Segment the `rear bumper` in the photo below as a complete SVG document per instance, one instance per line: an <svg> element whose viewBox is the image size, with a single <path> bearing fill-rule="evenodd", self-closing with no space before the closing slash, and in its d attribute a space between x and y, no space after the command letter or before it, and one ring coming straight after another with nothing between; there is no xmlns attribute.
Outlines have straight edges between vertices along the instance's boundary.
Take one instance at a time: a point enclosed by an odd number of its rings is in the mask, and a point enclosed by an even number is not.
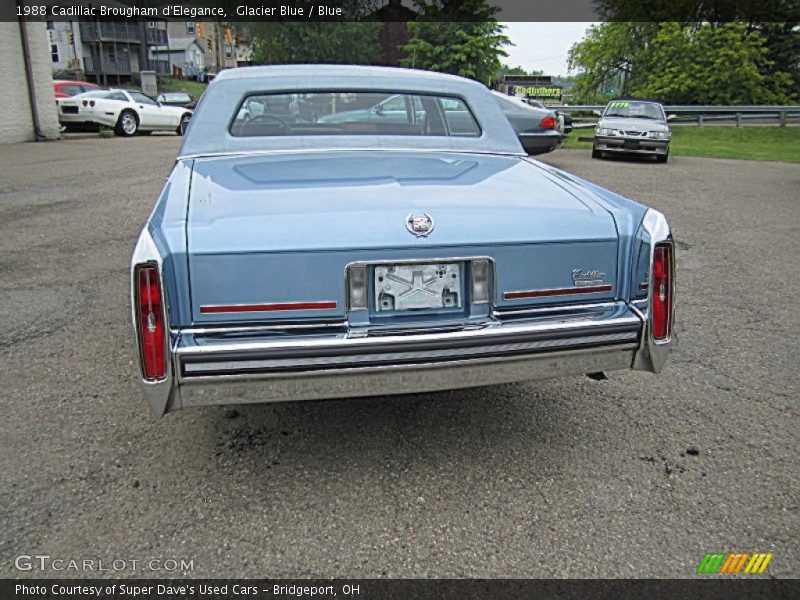
<svg viewBox="0 0 800 600"><path fill-rule="evenodd" d="M171 372L166 382L144 385L156 414L197 406L238 404L415 393L632 368L657 372L661 367L641 358L647 347L645 319L639 311L623 302L495 315L483 322L437 331L387 331L348 329L345 323L290 334L285 330L261 328L250 332L230 329L173 331L171 347Z"/></svg>
<svg viewBox="0 0 800 600"><path fill-rule="evenodd" d="M526 132L518 133L518 137L526 153L530 155L535 155L549 152L559 147L562 143L563 137L560 132L553 130L541 130L538 132Z"/></svg>
<svg viewBox="0 0 800 600"><path fill-rule="evenodd" d="M85 115L81 115L80 112L76 113L66 113L59 111L58 114L59 122L63 124L82 124L91 122Z"/></svg>
<svg viewBox="0 0 800 600"><path fill-rule="evenodd" d="M594 146L596 150L604 152L614 152L649 155L663 155L667 154L669 145L669 140L658 140L642 138L631 138L615 137L595 136ZM629 145L633 142L637 147L626 147L626 141Z"/></svg>
<svg viewBox="0 0 800 600"><path fill-rule="evenodd" d="M59 111L59 122L66 125L97 125L111 127L116 124L116 119L113 112L109 113L91 109L81 109L79 113L63 113Z"/></svg>

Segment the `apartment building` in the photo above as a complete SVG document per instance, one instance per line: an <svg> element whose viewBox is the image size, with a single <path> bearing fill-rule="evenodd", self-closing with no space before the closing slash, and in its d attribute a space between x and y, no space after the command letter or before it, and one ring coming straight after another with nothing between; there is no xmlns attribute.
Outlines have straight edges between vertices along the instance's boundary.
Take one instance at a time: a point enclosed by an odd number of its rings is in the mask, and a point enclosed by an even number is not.
<svg viewBox="0 0 800 600"><path fill-rule="evenodd" d="M150 48L164 46L168 43L166 21L123 21L117 22L84 20L80 21L47 21L47 33L53 72L56 78L82 79L104 85L137 84L141 71L154 71L160 74L170 74L169 61L151 53Z"/></svg>

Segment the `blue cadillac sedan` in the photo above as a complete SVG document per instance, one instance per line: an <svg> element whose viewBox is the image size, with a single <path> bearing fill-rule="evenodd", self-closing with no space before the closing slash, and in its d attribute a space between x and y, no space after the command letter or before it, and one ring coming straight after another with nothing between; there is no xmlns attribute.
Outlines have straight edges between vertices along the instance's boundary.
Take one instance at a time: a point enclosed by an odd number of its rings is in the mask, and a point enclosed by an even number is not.
<svg viewBox="0 0 800 600"><path fill-rule="evenodd" d="M625 369L660 372L673 341L674 249L669 227L663 214L529 158L490 91L479 83L452 76L412 70L371 67L295 65L226 70L213 80L193 115L174 167L133 252L131 267L131 306L141 385L155 415L195 406L399 394ZM367 120L356 115L389 99L396 118Z"/></svg>

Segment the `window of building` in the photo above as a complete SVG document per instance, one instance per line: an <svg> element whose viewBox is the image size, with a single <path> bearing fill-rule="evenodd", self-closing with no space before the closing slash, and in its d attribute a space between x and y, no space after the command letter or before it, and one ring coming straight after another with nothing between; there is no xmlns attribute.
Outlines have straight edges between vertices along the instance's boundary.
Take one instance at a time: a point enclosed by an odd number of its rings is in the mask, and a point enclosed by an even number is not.
<svg viewBox="0 0 800 600"><path fill-rule="evenodd" d="M57 44L51 44L50 47L52 63L59 63L60 61L58 46Z"/></svg>
<svg viewBox="0 0 800 600"><path fill-rule="evenodd" d="M233 58L233 46L229 44L225 44L225 55L227 59Z"/></svg>
<svg viewBox="0 0 800 600"><path fill-rule="evenodd" d="M190 21L185 23L186 31L187 34L193 35L195 32L195 23Z"/></svg>

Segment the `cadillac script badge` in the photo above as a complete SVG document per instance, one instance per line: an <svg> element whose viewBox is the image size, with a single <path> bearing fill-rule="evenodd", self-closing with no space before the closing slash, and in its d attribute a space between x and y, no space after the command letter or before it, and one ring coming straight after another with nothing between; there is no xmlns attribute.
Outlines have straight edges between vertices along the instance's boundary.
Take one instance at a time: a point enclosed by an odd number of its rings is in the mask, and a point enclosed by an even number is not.
<svg viewBox="0 0 800 600"><path fill-rule="evenodd" d="M418 237L423 237L429 235L432 231L434 227L434 220L429 214L425 213L418 215L411 213L406 217L406 227L410 233Z"/></svg>
<svg viewBox="0 0 800 600"><path fill-rule="evenodd" d="M597 270L592 270L574 269L572 272L572 278L575 286L592 286L602 284L605 276L604 272Z"/></svg>

